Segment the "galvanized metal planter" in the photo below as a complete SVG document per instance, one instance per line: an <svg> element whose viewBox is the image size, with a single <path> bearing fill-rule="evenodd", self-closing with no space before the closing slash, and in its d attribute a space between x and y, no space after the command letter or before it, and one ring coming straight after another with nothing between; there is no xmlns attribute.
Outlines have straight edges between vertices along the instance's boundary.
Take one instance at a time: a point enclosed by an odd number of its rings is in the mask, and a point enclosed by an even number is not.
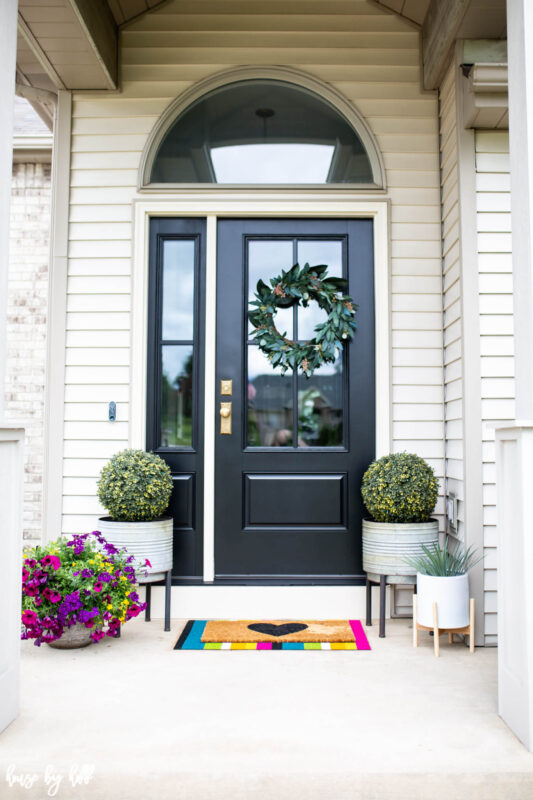
<svg viewBox="0 0 533 800"><path fill-rule="evenodd" d="M168 570L172 570L173 558L173 521L171 517L164 517L153 521L134 522L114 521L109 517L101 517L99 521L100 531L106 540L119 548L126 548L128 553L135 556L134 566L138 573L137 578L140 583L150 583L162 580ZM151 563L151 567L144 566L147 559Z"/></svg>
<svg viewBox="0 0 533 800"><path fill-rule="evenodd" d="M422 546L430 547L438 543L438 520L432 520L422 523L387 523L363 520L363 568L367 573L370 580L379 581L379 575L387 575L389 583L413 583L413 577L416 573L416 569L408 564L407 560L423 555Z"/></svg>
<svg viewBox="0 0 533 800"><path fill-rule="evenodd" d="M91 635L92 629L88 629L82 623L77 623L73 626L66 629L60 639L48 643L50 647L58 649L73 649L86 647L92 643Z"/></svg>

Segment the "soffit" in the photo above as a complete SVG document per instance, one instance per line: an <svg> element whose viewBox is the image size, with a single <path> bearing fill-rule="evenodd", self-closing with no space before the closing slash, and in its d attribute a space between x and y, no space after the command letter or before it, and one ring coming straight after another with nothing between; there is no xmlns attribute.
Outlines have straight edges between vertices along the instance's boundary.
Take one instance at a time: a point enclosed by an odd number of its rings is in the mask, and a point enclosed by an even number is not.
<svg viewBox="0 0 533 800"><path fill-rule="evenodd" d="M419 26L423 24L428 8L430 4L430 0L373 0L377 5L381 6L414 23Z"/></svg>
<svg viewBox="0 0 533 800"><path fill-rule="evenodd" d="M119 26L128 22L134 18L160 5L164 4L167 0L107 0L109 6L116 22Z"/></svg>
<svg viewBox="0 0 533 800"><path fill-rule="evenodd" d="M116 89L118 27L162 4L166 0L19 0L19 24L17 54L18 81L37 88L55 91L61 89Z"/></svg>
<svg viewBox="0 0 533 800"><path fill-rule="evenodd" d="M457 38L506 38L506 0L471 0L457 34ZM423 25L431 0L372 0L376 4L394 13L419 26Z"/></svg>
<svg viewBox="0 0 533 800"><path fill-rule="evenodd" d="M105 89L114 88L114 76L109 72L105 57L98 51L93 40L84 25L80 14L75 12L79 5L68 0L19 0L19 24L17 65L19 70L34 87L43 88L67 89ZM95 4L95 18L101 14L100 24L111 26L114 30L109 31L108 38L116 52L116 26L108 7L103 1Z"/></svg>

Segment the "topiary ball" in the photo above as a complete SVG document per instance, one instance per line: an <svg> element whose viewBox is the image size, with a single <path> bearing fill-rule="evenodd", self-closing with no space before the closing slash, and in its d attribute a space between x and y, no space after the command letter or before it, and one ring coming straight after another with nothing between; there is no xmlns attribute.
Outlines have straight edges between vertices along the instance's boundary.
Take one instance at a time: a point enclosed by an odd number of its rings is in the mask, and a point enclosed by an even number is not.
<svg viewBox="0 0 533 800"><path fill-rule="evenodd" d="M97 487L99 500L114 521L152 521L161 517L168 506L173 486L170 468L161 458L153 453L140 450L126 449L114 455L101 471Z"/></svg>
<svg viewBox="0 0 533 800"><path fill-rule="evenodd" d="M373 462L368 468L363 477L361 490L364 504L375 522L405 523L418 523L428 521L435 508L438 492L438 482L433 470L426 461L417 455L404 452L383 457Z"/></svg>

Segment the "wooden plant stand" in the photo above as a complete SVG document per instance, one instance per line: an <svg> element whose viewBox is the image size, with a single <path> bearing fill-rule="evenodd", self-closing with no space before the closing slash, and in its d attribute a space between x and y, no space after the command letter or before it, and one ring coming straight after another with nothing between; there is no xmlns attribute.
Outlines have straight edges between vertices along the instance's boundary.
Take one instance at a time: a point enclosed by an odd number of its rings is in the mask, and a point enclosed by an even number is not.
<svg viewBox="0 0 533 800"><path fill-rule="evenodd" d="M442 633L448 632L448 642L453 644L453 634L465 634L470 636L469 646L470 652L474 653L475 646L474 642L475 626L475 601L472 597L470 600L470 620L469 625L461 628L455 628L451 629L445 628L439 628L438 621L438 612L437 603L433 603L433 615L434 623L433 627L424 626L417 622L417 595L413 595L413 646L418 647L418 633L420 630L433 631L434 635L434 653L436 657L440 656L439 636Z"/></svg>

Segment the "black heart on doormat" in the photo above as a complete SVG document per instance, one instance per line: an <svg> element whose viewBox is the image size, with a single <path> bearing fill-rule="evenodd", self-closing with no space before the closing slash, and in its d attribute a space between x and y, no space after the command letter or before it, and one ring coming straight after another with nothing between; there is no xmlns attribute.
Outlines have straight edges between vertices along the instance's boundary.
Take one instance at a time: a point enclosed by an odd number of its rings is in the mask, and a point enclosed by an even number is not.
<svg viewBox="0 0 533 800"><path fill-rule="evenodd" d="M302 631L308 628L308 625L301 623L285 623L277 625L269 623L254 623L247 626L249 629L258 633L271 635L278 637L283 636Z"/></svg>

